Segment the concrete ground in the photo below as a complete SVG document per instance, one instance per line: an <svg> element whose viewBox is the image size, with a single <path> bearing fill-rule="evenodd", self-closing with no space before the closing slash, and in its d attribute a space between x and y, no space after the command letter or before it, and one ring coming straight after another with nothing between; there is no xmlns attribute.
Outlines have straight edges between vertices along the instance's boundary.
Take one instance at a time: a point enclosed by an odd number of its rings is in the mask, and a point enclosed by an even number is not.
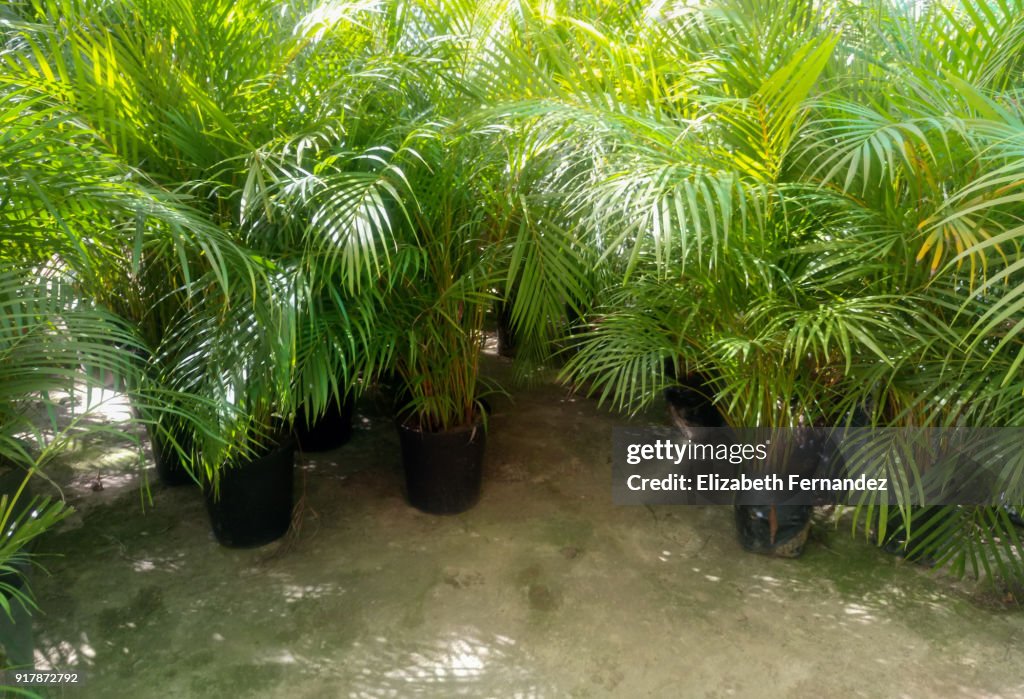
<svg viewBox="0 0 1024 699"><path fill-rule="evenodd" d="M283 542L254 550L227 550L213 541L201 497L193 488L152 488L152 504L143 509L131 448L109 443L89 446L56 472L77 512L43 547L63 555L45 561L51 575L37 575L33 584L45 614L36 623L37 664L82 673L80 686L49 691L48 696L258 698L551 697L1024 697L1024 614L981 586L957 583L885 554L847 532L821 523L801 560L778 560L747 554L737 545L729 507L614 507L611 503L611 429L625 420L548 382L493 401L483 497L474 510L451 518L425 515L405 505L394 425L369 398L359 405L355 437L338 451L301 458L299 526ZM489 372L507 375L505 360L491 358Z"/></svg>

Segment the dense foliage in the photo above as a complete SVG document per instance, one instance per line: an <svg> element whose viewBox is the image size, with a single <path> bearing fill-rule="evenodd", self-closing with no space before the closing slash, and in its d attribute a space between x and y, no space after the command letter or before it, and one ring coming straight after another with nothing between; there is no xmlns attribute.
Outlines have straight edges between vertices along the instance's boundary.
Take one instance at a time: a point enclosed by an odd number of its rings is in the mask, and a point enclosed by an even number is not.
<svg viewBox="0 0 1024 699"><path fill-rule="evenodd" d="M423 429L444 429L473 421L480 390L478 356L489 309L505 302L527 361L565 349L570 319L577 322L563 378L630 412L649 404L677 374L704 374L729 423L776 426L841 422L860 409L874 424L1024 426L1021 260L1024 166L1024 6L1016 0L960 0L928 3L823 1L389 0L19 0L0 9L0 264L32 295L73 288L75 302L51 310L59 317L88 309L127 329L132 338L111 348L142 359L136 390L157 429L184 422L199 438L186 455L208 479L237 454L260 451L303 405L311 415L385 373L400 377L408 415ZM947 560L1020 574L1020 560L998 542L1016 538L1005 517L964 511L964 533ZM1024 462L1007 463L1001 485L1011 496L1024 492ZM26 399L43 386L17 385Z"/></svg>

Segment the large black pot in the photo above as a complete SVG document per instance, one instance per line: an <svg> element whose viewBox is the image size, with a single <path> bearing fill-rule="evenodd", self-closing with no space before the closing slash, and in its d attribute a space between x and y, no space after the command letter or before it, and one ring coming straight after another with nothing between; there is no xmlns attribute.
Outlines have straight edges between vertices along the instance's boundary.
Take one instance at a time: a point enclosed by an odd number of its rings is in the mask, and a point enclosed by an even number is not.
<svg viewBox="0 0 1024 699"><path fill-rule="evenodd" d="M751 552L786 558L795 558L800 556L808 539L813 508L807 505L767 504L737 504L734 509L738 539L744 549Z"/></svg>
<svg viewBox="0 0 1024 699"><path fill-rule="evenodd" d="M150 439L157 475L159 480L163 485L172 487L186 485L195 483L187 469L183 465L178 453L171 444L164 440L152 426L147 428ZM176 438L182 446L188 448L185 435L180 435Z"/></svg>
<svg viewBox="0 0 1024 699"><path fill-rule="evenodd" d="M807 493L805 498L795 497L791 493L768 492L745 492L738 495L735 510L737 532L740 543L748 551L793 559L801 555L809 536L814 506L831 505L836 503L834 492ZM819 477L841 477L844 473L844 465L827 430L806 429L794 430L782 440L791 442L785 450L783 466L776 471L785 481L791 474L808 478Z"/></svg>
<svg viewBox="0 0 1024 699"><path fill-rule="evenodd" d="M298 442L299 449L304 452L317 452L328 451L338 448L348 442L352 435L352 427L354 408L354 402L351 397L347 397L343 402L333 401L329 404L325 413L320 419L311 425L307 424L306 413L301 407L297 414L295 424L295 435Z"/></svg>
<svg viewBox="0 0 1024 699"><path fill-rule="evenodd" d="M267 544L283 536L290 528L293 506L295 441L289 440L268 454L256 460L230 466L220 474L219 498L214 500L211 487L206 488L206 502L215 538L224 546L235 548L257 547Z"/></svg>
<svg viewBox="0 0 1024 699"><path fill-rule="evenodd" d="M887 533L882 547L885 552L902 557L929 567L936 565L936 555L946 547L952 534L950 521L955 515L955 509L935 505L931 506L910 506L911 529L909 538L902 512L897 508L892 506L887 515Z"/></svg>
<svg viewBox="0 0 1024 699"><path fill-rule="evenodd" d="M398 429L407 488L407 497L410 504L420 510L432 514L457 514L472 508L480 498L485 447L485 432L481 423L444 432L427 432L398 420Z"/></svg>

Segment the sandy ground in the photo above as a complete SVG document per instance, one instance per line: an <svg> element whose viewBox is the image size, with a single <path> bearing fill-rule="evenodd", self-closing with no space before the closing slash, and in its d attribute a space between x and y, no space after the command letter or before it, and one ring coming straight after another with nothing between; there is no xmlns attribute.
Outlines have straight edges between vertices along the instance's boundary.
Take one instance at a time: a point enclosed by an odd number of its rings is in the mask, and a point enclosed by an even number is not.
<svg viewBox="0 0 1024 699"><path fill-rule="evenodd" d="M353 441L337 451L302 457L299 470L300 524L284 542L253 550L227 550L214 542L198 491L152 487L152 504L143 510L131 445L103 444L85 448L56 473L78 511L42 548L63 554L45 561L51 575L37 575L34 584L44 615L36 621L37 662L82 673L81 685L50 691L47 696L86 697L362 698L407 697L1024 697L1024 613L1001 605L981 587L956 583L888 555L822 523L801 560L778 560L747 554L736 544L730 508L613 506L611 502L611 428L624 421L549 383L494 400L483 495L476 509L453 518L423 515L405 504L394 425L371 399L360 403ZM503 360L491 359L491 373L508 373ZM103 490L90 487L99 473Z"/></svg>

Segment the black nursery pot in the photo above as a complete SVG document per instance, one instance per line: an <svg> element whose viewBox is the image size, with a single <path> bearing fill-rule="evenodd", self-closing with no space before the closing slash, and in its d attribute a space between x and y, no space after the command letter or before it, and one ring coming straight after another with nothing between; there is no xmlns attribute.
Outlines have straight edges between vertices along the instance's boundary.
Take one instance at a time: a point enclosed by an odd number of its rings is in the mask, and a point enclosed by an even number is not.
<svg viewBox="0 0 1024 699"><path fill-rule="evenodd" d="M262 546L284 536L291 524L293 506L295 442L290 440L261 458L226 468L220 475L220 497L215 502L210 486L206 490L206 503L214 534L219 543L227 547L242 548Z"/></svg>
<svg viewBox="0 0 1024 699"><path fill-rule="evenodd" d="M351 439L353 427L354 402L351 397L347 397L341 402L333 401L329 404L325 413L320 419L311 425L307 424L305 411L300 408L295 421L295 436L300 450L304 452L319 452L328 451L341 447Z"/></svg>
<svg viewBox="0 0 1024 699"><path fill-rule="evenodd" d="M158 479L164 486L175 487L196 483L182 464L178 454L172 445L164 441L151 426L148 431L152 448ZM187 438L178 436L180 442Z"/></svg>
<svg viewBox="0 0 1024 699"><path fill-rule="evenodd" d="M428 432L417 429L397 421L409 503L421 511L432 514L457 514L472 508L480 498L485 447L485 432L481 423L444 432Z"/></svg>
<svg viewBox="0 0 1024 699"><path fill-rule="evenodd" d="M813 507L837 504L836 495L832 491L808 492L802 497L776 492L761 493L755 492L740 493L735 508L736 524L739 541L746 550L781 557L795 558L801 555L809 536ZM790 433L791 445L785 456L785 466L778 475L784 480L793 475L809 478L818 477L836 478L845 475L845 464L828 430L806 429Z"/></svg>
<svg viewBox="0 0 1024 699"><path fill-rule="evenodd" d="M744 549L751 552L787 558L795 558L800 556L807 541L813 507L798 505L755 504L737 504L734 509L738 539Z"/></svg>
<svg viewBox="0 0 1024 699"><path fill-rule="evenodd" d="M777 493L743 492L737 496L734 508L738 540L744 549L751 552L786 558L795 558L801 555L809 535L813 506L799 502L787 502L788 496Z"/></svg>
<svg viewBox="0 0 1024 699"><path fill-rule="evenodd" d="M948 520L954 516L954 512L941 506L912 506L910 510L911 518L911 535L908 541L907 530L901 512L895 508L890 510L887 517L887 534L882 548L885 552L902 557L928 567L933 567L937 562L932 552L926 549L940 549L950 535L948 531L943 534L942 530L948 525Z"/></svg>

